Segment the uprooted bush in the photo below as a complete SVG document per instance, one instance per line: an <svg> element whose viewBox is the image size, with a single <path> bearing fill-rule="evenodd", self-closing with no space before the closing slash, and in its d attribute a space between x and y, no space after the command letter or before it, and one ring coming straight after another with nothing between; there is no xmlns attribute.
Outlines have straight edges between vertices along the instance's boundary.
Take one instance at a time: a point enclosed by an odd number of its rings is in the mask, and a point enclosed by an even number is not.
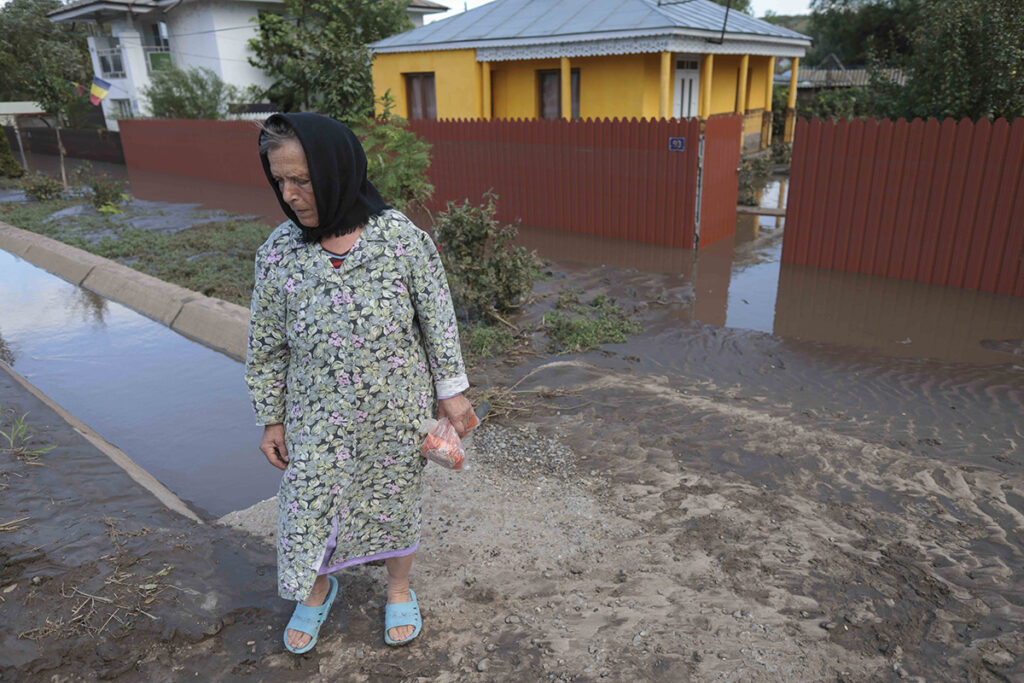
<svg viewBox="0 0 1024 683"><path fill-rule="evenodd" d="M58 180L37 172L24 175L20 183L20 187L24 191L27 198L32 201L41 201L61 198L64 193L64 185Z"/></svg>
<svg viewBox="0 0 1024 683"><path fill-rule="evenodd" d="M594 349L605 343L626 343L628 335L642 332L642 326L628 317L616 300L602 293L595 296L586 304L580 302L581 289L564 289L559 295L556 309L545 314L542 323L551 341L551 350L560 353L573 353Z"/></svg>
<svg viewBox="0 0 1024 683"><path fill-rule="evenodd" d="M518 231L514 226L502 225L495 219L497 195L488 191L481 206L473 205L467 200L460 204L449 202L445 211L436 216L434 222L436 240L449 281L456 310L464 321L499 321L502 314L516 310L525 302L539 273L540 262L536 254L514 244Z"/></svg>

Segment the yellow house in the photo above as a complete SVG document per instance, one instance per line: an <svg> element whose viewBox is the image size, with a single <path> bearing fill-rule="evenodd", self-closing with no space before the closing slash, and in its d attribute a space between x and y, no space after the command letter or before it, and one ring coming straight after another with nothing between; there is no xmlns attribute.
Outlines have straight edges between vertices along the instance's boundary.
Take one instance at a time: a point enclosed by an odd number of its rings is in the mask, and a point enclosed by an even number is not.
<svg viewBox="0 0 1024 683"><path fill-rule="evenodd" d="M771 132L771 94L776 57L790 58L795 66L811 44L807 36L733 11L709 0L495 0L472 10L372 43L374 93L379 97L389 90L396 103L396 111L410 119L499 118L689 118L736 112L744 114L744 147L765 147Z"/></svg>

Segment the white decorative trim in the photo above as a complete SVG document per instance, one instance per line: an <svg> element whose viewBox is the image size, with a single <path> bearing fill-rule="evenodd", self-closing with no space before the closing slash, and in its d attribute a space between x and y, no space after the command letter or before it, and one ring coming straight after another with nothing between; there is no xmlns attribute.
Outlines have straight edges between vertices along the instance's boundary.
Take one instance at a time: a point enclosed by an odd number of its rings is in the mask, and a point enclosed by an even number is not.
<svg viewBox="0 0 1024 683"><path fill-rule="evenodd" d="M437 397L451 397L467 389L470 385L465 373L453 378L437 380L435 382L435 389Z"/></svg>
<svg viewBox="0 0 1024 683"><path fill-rule="evenodd" d="M703 38L663 36L652 36L640 38L621 38L584 42L567 42L499 47L477 48L477 61L499 62L503 61L548 59L564 57L573 58L630 54L645 54L666 52L704 54L742 54L784 57L803 57L807 48L755 40L731 40L727 38L724 44L711 43Z"/></svg>
<svg viewBox="0 0 1024 683"><path fill-rule="evenodd" d="M568 57L581 57L664 52L694 52L700 54L747 54L786 57L803 57L811 44L809 40L735 33L726 33L724 45L708 41L718 39L721 33L702 30L663 29L657 30L608 32L601 34L593 33L574 36L543 36L496 40L483 40L370 47L373 52L379 54L473 49L477 50L477 61L503 61Z"/></svg>

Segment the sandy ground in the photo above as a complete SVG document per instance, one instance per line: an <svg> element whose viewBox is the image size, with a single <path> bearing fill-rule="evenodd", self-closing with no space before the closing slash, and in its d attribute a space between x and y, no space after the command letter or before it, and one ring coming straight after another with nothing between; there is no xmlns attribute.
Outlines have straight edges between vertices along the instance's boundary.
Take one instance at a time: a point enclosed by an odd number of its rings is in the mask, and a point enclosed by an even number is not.
<svg viewBox="0 0 1024 683"><path fill-rule="evenodd" d="M0 381L0 405L28 413L42 441L60 445L35 465L0 454L0 523L28 516L17 531L0 532L2 680L142 679L333 680L616 680L713 681L1024 680L1024 427L1024 367L1012 353L997 367L878 357L852 349L789 341L682 321L690 286L678 278L593 266L539 284L541 296L569 281L591 293L606 291L628 303L647 330L631 343L575 356L537 355L475 369L474 383L512 385L541 397L534 412L481 427L467 473L428 468L424 535L412 582L423 608L424 632L413 645L393 651L382 644L384 569L364 566L339 574L342 590L314 652L298 658L284 651L279 637L291 607L274 596L271 502L229 516L223 525L197 526L167 512L18 388ZM525 313L527 324L551 305L548 296Z"/></svg>

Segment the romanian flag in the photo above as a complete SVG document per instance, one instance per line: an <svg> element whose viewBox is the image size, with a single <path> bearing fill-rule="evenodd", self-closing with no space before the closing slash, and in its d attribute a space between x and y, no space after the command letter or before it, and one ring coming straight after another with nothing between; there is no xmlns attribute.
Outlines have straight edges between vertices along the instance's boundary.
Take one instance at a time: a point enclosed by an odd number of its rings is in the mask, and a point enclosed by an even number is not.
<svg viewBox="0 0 1024 683"><path fill-rule="evenodd" d="M87 89L87 86L74 82L70 83L75 87L77 96L81 96Z"/></svg>
<svg viewBox="0 0 1024 683"><path fill-rule="evenodd" d="M112 84L98 77L94 76L90 92L90 102L94 105L99 105L107 94Z"/></svg>

